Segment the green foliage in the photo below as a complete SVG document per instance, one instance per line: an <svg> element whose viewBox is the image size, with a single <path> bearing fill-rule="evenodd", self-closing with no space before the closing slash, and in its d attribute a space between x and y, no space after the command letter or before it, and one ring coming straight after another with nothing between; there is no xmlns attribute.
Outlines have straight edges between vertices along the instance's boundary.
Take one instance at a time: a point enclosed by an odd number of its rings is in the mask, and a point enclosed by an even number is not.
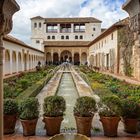
<svg viewBox="0 0 140 140"><path fill-rule="evenodd" d="M102 98L102 106L99 110L99 115L108 117L121 116L122 110L121 102L120 98L114 95L108 95L110 96L106 96Z"/></svg>
<svg viewBox="0 0 140 140"><path fill-rule="evenodd" d="M11 99L4 99L4 114L7 115L13 115L18 113L18 105L15 100Z"/></svg>
<svg viewBox="0 0 140 140"><path fill-rule="evenodd" d="M140 107L138 103L136 102L137 101L131 98L125 98L127 99L123 99L122 102L122 116L125 118L130 118L135 119L140 117Z"/></svg>
<svg viewBox="0 0 140 140"><path fill-rule="evenodd" d="M74 108L74 115L81 117L88 117L93 116L96 110L96 103L94 99L91 97L86 96L78 98Z"/></svg>
<svg viewBox="0 0 140 140"><path fill-rule="evenodd" d="M22 79L21 81L20 79L21 88L24 89L28 88L29 84L27 79Z"/></svg>
<svg viewBox="0 0 140 140"><path fill-rule="evenodd" d="M22 100L19 104L19 109L20 117L19 115L20 119L26 120L30 120L38 118L39 114L39 103L37 98L28 98L24 100Z"/></svg>
<svg viewBox="0 0 140 140"><path fill-rule="evenodd" d="M60 96L48 96L50 97L46 97L44 100L43 108L44 112L44 115L49 117L53 117L62 116L64 115L64 112L66 108L66 103L64 98Z"/></svg>
<svg viewBox="0 0 140 140"><path fill-rule="evenodd" d="M55 68L51 66L50 67L48 66L47 68L43 69L42 70L37 72L21 73L20 75L9 78L5 80L4 81L4 98L15 98L21 94L26 90L37 83L37 82L42 80L43 78L45 81L45 78L48 79L51 77L56 68ZM54 68L54 70L53 71L49 73L50 69L51 69Z"/></svg>

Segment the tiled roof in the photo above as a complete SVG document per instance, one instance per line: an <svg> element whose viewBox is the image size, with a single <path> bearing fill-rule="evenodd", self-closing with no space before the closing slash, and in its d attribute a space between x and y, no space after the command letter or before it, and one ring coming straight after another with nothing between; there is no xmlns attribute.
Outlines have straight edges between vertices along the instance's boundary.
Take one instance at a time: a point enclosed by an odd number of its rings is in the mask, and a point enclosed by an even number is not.
<svg viewBox="0 0 140 140"><path fill-rule="evenodd" d="M45 19L46 23L101 23L101 21L93 17L87 17L79 18L81 17L77 17L73 18L47 18Z"/></svg>
<svg viewBox="0 0 140 140"><path fill-rule="evenodd" d="M45 23L100 23L103 22L93 17L81 17L67 18L44 18L40 16L36 16L36 17L31 18L31 20L34 19L44 19L45 21Z"/></svg>
<svg viewBox="0 0 140 140"><path fill-rule="evenodd" d="M44 41L44 45L47 47L88 47L88 44L91 42L89 41Z"/></svg>
<svg viewBox="0 0 140 140"><path fill-rule="evenodd" d="M34 19L44 19L44 18L40 16L35 16L37 17L32 17L31 20Z"/></svg>
<svg viewBox="0 0 140 140"><path fill-rule="evenodd" d="M22 41L10 35L8 35L4 37L4 40L7 41L14 43L15 43L22 46L33 50L38 51L42 53L45 53L41 51L30 46L26 44Z"/></svg>

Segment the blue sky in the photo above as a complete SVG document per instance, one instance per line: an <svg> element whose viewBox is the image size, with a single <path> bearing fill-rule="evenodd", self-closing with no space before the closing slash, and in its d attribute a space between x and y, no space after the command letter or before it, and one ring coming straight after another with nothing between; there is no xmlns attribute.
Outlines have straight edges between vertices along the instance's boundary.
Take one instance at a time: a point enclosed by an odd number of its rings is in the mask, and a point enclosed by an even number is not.
<svg viewBox="0 0 140 140"><path fill-rule="evenodd" d="M11 34L16 37L22 40L26 43L30 44L31 31L30 18L35 16L52 17L94 17L102 21L102 26L103 28L107 28L119 20L124 18L128 16L126 12L121 9L122 5L125 1L126 0L25 0L16 0L20 6L21 10L15 14L13 19L14 23L13 30Z"/></svg>

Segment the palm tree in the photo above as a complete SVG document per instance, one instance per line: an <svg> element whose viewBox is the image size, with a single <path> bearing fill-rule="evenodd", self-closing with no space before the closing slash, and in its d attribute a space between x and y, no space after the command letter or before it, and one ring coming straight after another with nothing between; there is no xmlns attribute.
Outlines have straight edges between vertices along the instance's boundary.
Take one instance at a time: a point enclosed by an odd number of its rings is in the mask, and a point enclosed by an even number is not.
<svg viewBox="0 0 140 140"><path fill-rule="evenodd" d="M2 116L3 112L3 49L4 51L3 44L3 36L9 33L12 29L12 18L13 14L19 10L20 8L18 4L17 4L15 0L1 0L0 3L0 126L1 124L0 129L0 139L2 139L3 135L3 114Z"/></svg>

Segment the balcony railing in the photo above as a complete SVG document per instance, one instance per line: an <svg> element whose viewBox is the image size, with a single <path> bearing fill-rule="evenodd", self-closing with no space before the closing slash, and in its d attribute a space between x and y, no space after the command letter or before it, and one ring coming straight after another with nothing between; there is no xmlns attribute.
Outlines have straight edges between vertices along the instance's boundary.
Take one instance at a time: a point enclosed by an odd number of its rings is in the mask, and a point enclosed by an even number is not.
<svg viewBox="0 0 140 140"><path fill-rule="evenodd" d="M85 32L85 29L74 29L74 32Z"/></svg>
<svg viewBox="0 0 140 140"><path fill-rule="evenodd" d="M47 30L47 33L57 33L57 30Z"/></svg>
<svg viewBox="0 0 140 140"><path fill-rule="evenodd" d="M60 32L63 33L71 33L71 28L63 28L65 29L61 29Z"/></svg>

